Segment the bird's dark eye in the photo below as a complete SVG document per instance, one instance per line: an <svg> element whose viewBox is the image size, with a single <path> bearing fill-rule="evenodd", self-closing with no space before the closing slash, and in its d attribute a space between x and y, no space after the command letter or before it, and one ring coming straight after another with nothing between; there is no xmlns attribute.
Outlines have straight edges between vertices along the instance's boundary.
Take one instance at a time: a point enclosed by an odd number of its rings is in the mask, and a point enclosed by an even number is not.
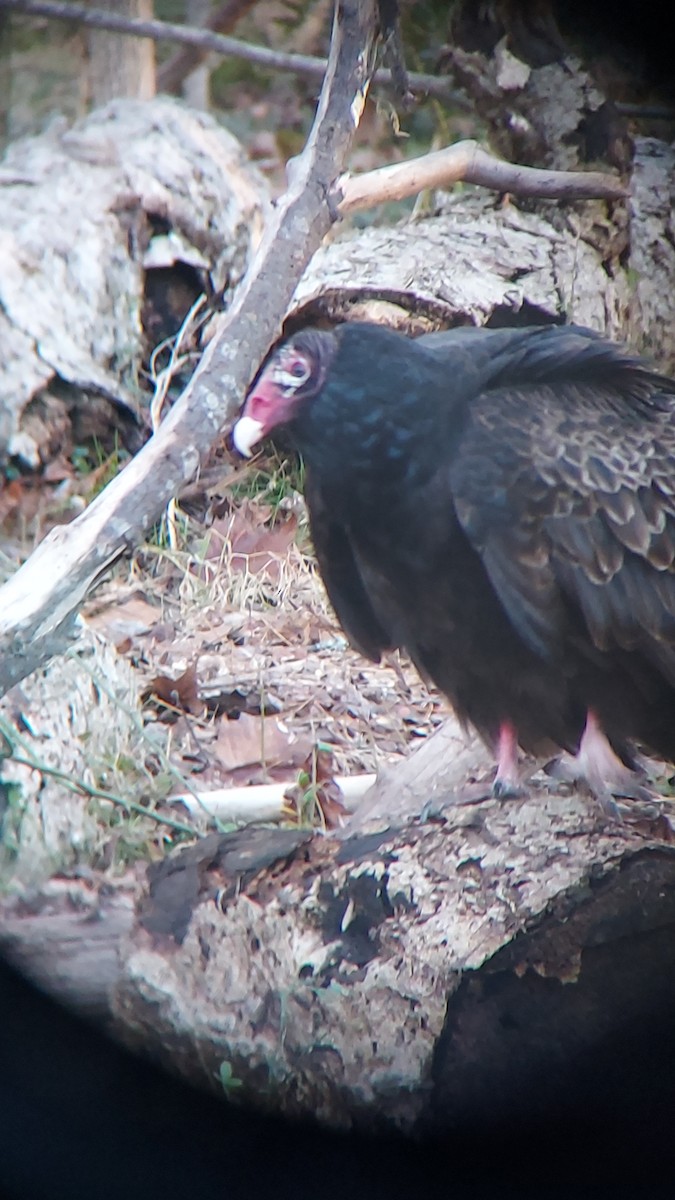
<svg viewBox="0 0 675 1200"><path fill-rule="evenodd" d="M294 392L311 377L311 363L303 356L297 355L292 357L288 356L281 357L274 370L274 378L277 385L290 394Z"/></svg>
<svg viewBox="0 0 675 1200"><path fill-rule="evenodd" d="M295 379L305 380L304 379L308 378L310 372L308 363L303 359L297 359L291 364L290 373Z"/></svg>

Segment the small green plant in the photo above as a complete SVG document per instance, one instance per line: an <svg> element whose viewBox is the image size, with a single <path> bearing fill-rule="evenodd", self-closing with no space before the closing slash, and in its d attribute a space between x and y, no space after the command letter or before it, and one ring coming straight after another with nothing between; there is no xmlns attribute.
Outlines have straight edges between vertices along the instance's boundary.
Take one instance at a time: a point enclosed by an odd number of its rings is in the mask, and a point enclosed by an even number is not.
<svg viewBox="0 0 675 1200"><path fill-rule="evenodd" d="M118 432L115 430L112 450L108 453L97 438L93 438L90 443L74 446L71 455L71 462L76 473L82 477L86 477L95 472L96 476L85 498L89 504L119 472L127 456L123 448L120 444Z"/></svg>
<svg viewBox="0 0 675 1200"><path fill-rule="evenodd" d="M315 745L311 758L311 771L303 768L299 770L296 783L291 792L292 799L290 807L298 827L325 827L326 823L321 800L321 792L326 784L326 777L319 766L321 760L319 756L326 755L332 756L332 746L319 741Z"/></svg>
<svg viewBox="0 0 675 1200"><path fill-rule="evenodd" d="M233 1072L232 1064L227 1059L221 1062L219 1070L219 1078L225 1094L229 1099L243 1085L243 1081L236 1077Z"/></svg>
<svg viewBox="0 0 675 1200"><path fill-rule="evenodd" d="M298 492L302 493L304 488L304 463L298 458L285 458L273 450L230 488L230 493L235 504L245 499L262 501L272 509L272 524L276 522L279 513Z"/></svg>

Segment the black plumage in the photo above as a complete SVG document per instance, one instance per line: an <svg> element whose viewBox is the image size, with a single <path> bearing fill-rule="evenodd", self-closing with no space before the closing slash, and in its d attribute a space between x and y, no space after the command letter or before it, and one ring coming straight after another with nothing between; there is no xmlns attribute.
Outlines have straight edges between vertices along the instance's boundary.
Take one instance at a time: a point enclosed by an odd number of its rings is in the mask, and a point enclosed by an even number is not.
<svg viewBox="0 0 675 1200"><path fill-rule="evenodd" d="M514 744L533 754L579 750L585 730L601 729L623 764L632 764L635 744L675 761L675 382L655 373L648 364L590 331L569 326L492 330L464 328L410 340L394 331L354 322L330 332L303 330L276 351L254 385L234 433L242 453L279 426L287 430L306 463L306 495L318 564L336 615L353 644L375 661L386 648L405 647L421 672L448 696L457 713L501 751L498 783L512 784Z"/></svg>

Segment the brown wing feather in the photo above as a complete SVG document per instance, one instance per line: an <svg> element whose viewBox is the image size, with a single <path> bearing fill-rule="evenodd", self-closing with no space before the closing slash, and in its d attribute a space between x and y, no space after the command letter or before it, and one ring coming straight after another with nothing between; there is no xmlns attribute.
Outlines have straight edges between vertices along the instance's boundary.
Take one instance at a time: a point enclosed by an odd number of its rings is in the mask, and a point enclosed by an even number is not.
<svg viewBox="0 0 675 1200"><path fill-rule="evenodd" d="M491 582L515 627L532 649L548 658L563 654L569 630L564 613L570 601L581 611L593 645L602 652L617 647L643 652L665 677L675 684L675 403L656 405L652 414L622 412L614 394L605 398L596 384L561 383L551 386L493 392L477 400L453 469L452 485L459 521L482 558Z"/></svg>

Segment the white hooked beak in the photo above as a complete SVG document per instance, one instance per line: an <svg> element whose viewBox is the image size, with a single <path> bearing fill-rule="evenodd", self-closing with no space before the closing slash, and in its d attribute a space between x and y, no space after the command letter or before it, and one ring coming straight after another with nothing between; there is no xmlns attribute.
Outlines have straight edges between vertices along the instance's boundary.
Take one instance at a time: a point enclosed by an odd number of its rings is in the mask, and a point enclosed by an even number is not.
<svg viewBox="0 0 675 1200"><path fill-rule="evenodd" d="M264 426L261 422L245 414L235 424L232 431L232 439L235 447L241 455L247 458L252 456L253 449L262 438L264 434Z"/></svg>

